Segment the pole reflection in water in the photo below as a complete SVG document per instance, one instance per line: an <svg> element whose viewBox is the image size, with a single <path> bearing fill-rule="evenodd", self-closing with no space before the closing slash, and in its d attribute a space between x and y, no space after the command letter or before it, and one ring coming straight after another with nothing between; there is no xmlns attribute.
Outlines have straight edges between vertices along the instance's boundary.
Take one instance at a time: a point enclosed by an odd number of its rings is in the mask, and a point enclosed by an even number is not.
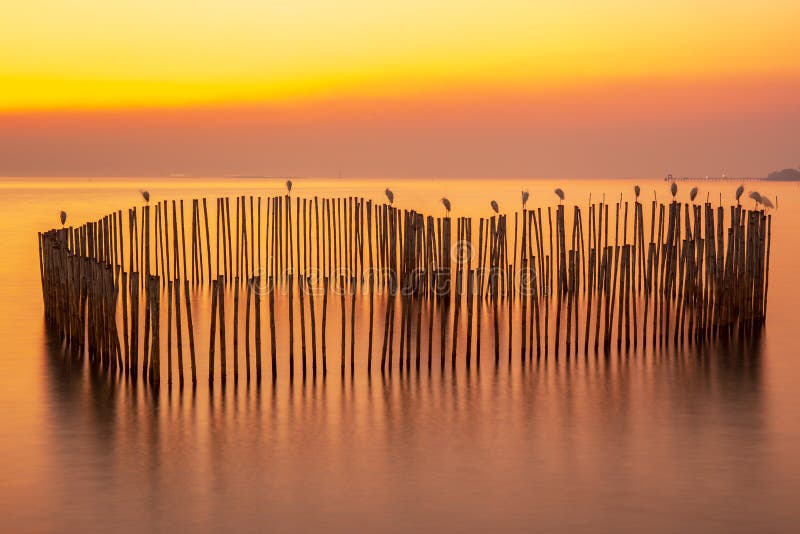
<svg viewBox="0 0 800 534"><path fill-rule="evenodd" d="M209 530L227 525L246 530L260 523L280 529L319 528L346 529L356 517L363 527L403 531L416 526L472 529L497 528L524 529L526 525L575 527L620 525L621 506L629 529L644 528L656 519L667 530L677 529L688 520L708 521L706 506L725 498L740 504L727 511L742 517L766 496L751 496L749 489L765 475L760 337L707 350L537 360L525 365L504 360L467 371L466 367L369 377L332 374L301 380L167 390L157 389L65 359L58 345L49 346L48 364L53 460L91 474L77 487L58 495L67 519L75 525L110 526L123 519L131 525L190 525ZM94 494L91 504L76 496ZM490 502L502 509L485 509Z"/></svg>

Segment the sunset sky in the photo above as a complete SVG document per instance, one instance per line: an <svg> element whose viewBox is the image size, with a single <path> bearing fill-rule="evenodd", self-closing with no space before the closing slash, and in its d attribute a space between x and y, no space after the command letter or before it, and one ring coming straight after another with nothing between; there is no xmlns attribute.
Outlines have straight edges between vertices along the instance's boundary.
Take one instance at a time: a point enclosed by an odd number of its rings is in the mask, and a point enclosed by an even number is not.
<svg viewBox="0 0 800 534"><path fill-rule="evenodd" d="M666 173L762 175L773 169L800 165L800 29L800 5L796 0L752 1L677 0L670 2L568 0L556 2L506 0L370 1L366 0L220 1L198 0L31 0L3 6L0 30L0 175L155 175L175 173L202 175L251 174L337 176L406 176L657 177Z"/></svg>

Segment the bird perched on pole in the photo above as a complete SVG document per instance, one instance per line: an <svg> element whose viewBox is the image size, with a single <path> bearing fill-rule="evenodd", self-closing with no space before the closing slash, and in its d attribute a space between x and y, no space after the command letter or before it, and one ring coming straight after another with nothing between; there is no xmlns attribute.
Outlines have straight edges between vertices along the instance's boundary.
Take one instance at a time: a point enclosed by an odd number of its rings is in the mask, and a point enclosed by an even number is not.
<svg viewBox="0 0 800 534"><path fill-rule="evenodd" d="M738 205L741 197L744 192L745 189L743 184L742 184L736 188L735 197Z"/></svg>
<svg viewBox="0 0 800 534"><path fill-rule="evenodd" d="M553 192L557 195L561 202L563 202L565 198L565 196L564 191L560 188L556 188Z"/></svg>
<svg viewBox="0 0 800 534"><path fill-rule="evenodd" d="M750 198L755 201L755 207L757 210L759 203L760 205L763 201L763 200L760 194L756 191L752 191L748 194Z"/></svg>
<svg viewBox="0 0 800 534"><path fill-rule="evenodd" d="M670 190L674 200L677 194L678 188L677 183L673 181L670 187Z"/></svg>
<svg viewBox="0 0 800 534"><path fill-rule="evenodd" d="M445 208L448 215L448 217L451 210L451 205L450 200L445 197L441 197L441 201Z"/></svg>
<svg viewBox="0 0 800 534"><path fill-rule="evenodd" d="M291 180L290 179L286 181L287 192L291 192L293 184Z"/></svg>
<svg viewBox="0 0 800 534"><path fill-rule="evenodd" d="M61 211L60 214L60 219L62 226L63 227L67 219L67 214L65 211Z"/></svg>
<svg viewBox="0 0 800 534"><path fill-rule="evenodd" d="M528 200L530 195L527 189L523 189L521 194L522 208L524 211Z"/></svg>
<svg viewBox="0 0 800 534"><path fill-rule="evenodd" d="M150 194L149 192L145 190L141 190L140 192L143 198L146 202L149 202L150 198Z"/></svg>
<svg viewBox="0 0 800 534"><path fill-rule="evenodd" d="M492 200L490 203L491 206L494 212L499 214L499 206L497 202L498 201Z"/></svg>
<svg viewBox="0 0 800 534"><path fill-rule="evenodd" d="M634 186L635 198L637 202L641 192L640 186L638 185L636 185Z"/></svg>
<svg viewBox="0 0 800 534"><path fill-rule="evenodd" d="M385 189L385 194L388 200L389 200L389 204L392 205L394 200L394 195L392 191L388 188Z"/></svg>
<svg viewBox="0 0 800 534"><path fill-rule="evenodd" d="M694 186L690 191L690 200L693 202L695 199L698 193L698 187Z"/></svg>

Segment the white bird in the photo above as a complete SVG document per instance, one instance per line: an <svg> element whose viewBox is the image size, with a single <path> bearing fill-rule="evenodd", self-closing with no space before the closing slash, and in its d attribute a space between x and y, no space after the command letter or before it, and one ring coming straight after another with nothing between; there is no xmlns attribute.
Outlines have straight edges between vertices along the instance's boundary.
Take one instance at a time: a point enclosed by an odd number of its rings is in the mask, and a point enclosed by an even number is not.
<svg viewBox="0 0 800 534"><path fill-rule="evenodd" d="M523 189L521 196L522 202L522 207L524 211L525 207L530 195L527 189Z"/></svg>
<svg viewBox="0 0 800 534"><path fill-rule="evenodd" d="M140 192L143 198L146 202L149 202L150 198L150 194L149 192L145 190L141 190Z"/></svg>
<svg viewBox="0 0 800 534"><path fill-rule="evenodd" d="M60 214L60 220L63 228L63 226L67 219L67 214L65 211L61 211Z"/></svg>
<svg viewBox="0 0 800 534"><path fill-rule="evenodd" d="M290 193L292 189L292 185L293 185L291 180L287 180L286 183L287 191Z"/></svg>
<svg viewBox="0 0 800 534"><path fill-rule="evenodd" d="M388 200L390 205L393 204L394 199L394 195L392 191L388 188L385 189L385 194Z"/></svg>
<svg viewBox="0 0 800 534"><path fill-rule="evenodd" d="M441 200L441 201L445 208L449 216L449 212L451 211L451 205L450 201L446 197L442 197Z"/></svg>
<svg viewBox="0 0 800 534"><path fill-rule="evenodd" d="M491 206L494 211L494 212L499 214L499 206L497 202L498 201L492 200L490 203Z"/></svg>
<svg viewBox="0 0 800 534"><path fill-rule="evenodd" d="M749 193L749 197L755 201L756 207L756 209L759 204L761 204L763 200L760 194L756 191L752 191Z"/></svg>

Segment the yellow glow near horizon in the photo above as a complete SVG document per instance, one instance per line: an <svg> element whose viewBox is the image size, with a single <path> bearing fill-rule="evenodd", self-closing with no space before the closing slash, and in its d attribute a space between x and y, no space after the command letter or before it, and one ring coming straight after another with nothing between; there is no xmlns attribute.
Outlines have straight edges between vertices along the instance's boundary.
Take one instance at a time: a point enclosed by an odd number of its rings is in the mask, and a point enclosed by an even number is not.
<svg viewBox="0 0 800 534"><path fill-rule="evenodd" d="M667 4L627 0L604 2L585 0L538 2L527 0L442 0L438 1L314 0L268 1L148 0L104 2L99 0L31 0L4 6L0 23L0 110L139 107L272 102L331 96L380 97L451 90L496 89L527 90L641 79L713 79L719 77L797 76L800 72L800 33L796 28L800 6L795 0L756 1L678 0Z"/></svg>

